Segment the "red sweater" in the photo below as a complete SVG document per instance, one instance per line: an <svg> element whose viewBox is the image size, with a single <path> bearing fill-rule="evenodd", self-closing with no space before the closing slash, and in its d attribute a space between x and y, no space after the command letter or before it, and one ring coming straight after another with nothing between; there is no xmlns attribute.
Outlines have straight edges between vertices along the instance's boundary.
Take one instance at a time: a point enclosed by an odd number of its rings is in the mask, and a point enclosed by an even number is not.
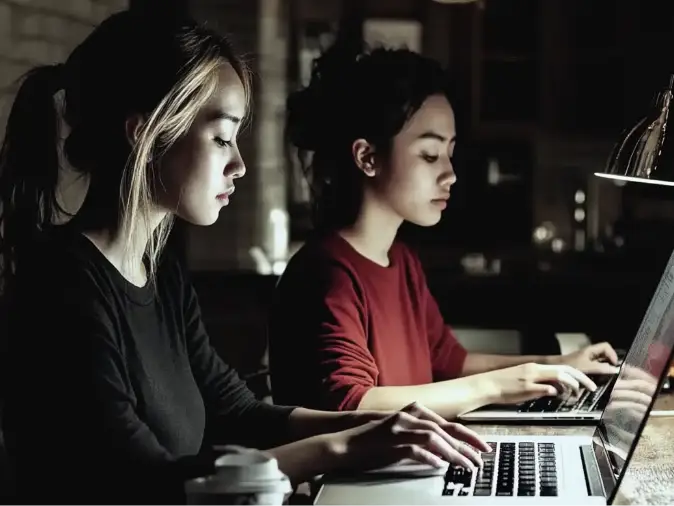
<svg viewBox="0 0 674 506"><path fill-rule="evenodd" d="M395 243L390 252L390 266L383 267L362 256L337 234L308 243L292 258L279 282L269 320L270 361L273 397L276 403L328 410L355 410L365 394L371 387L427 384L456 377L461 373L466 353L442 318L437 304L428 289L421 265L417 257L403 244Z"/></svg>

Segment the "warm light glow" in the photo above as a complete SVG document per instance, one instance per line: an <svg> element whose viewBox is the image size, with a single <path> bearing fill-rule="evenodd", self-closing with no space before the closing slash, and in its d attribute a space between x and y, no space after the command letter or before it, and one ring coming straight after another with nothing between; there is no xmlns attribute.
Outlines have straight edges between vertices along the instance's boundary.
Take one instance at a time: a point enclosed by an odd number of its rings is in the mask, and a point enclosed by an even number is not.
<svg viewBox="0 0 674 506"><path fill-rule="evenodd" d="M273 274L278 276L282 275L284 271L287 266L287 262L285 261L277 261L272 264L272 269L271 269Z"/></svg>
<svg viewBox="0 0 674 506"><path fill-rule="evenodd" d="M270 220L272 228L273 242L271 256L272 261L284 260L287 259L289 239L289 231L288 216L285 210L275 208L270 211Z"/></svg>
<svg viewBox="0 0 674 506"><path fill-rule="evenodd" d="M608 179L640 183L644 183L660 185L667 186L674 186L674 181L670 181L653 179L649 179L637 177L629 176L622 176L603 173L594 173L596 176Z"/></svg>

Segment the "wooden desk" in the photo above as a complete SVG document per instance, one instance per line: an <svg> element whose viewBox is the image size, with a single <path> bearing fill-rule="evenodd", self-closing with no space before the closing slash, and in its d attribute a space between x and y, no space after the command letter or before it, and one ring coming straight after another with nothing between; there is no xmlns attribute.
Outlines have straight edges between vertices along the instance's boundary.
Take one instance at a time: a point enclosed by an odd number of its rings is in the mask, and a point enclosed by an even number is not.
<svg viewBox="0 0 674 506"><path fill-rule="evenodd" d="M674 503L674 416L659 416L649 418L619 490L614 505L639 505L670 504ZM592 435L594 431L593 427L533 426L480 425L471 425L472 429L485 436L492 434L511 435L544 435L565 434ZM661 395L657 401L654 409L660 411L674 410L674 394Z"/></svg>

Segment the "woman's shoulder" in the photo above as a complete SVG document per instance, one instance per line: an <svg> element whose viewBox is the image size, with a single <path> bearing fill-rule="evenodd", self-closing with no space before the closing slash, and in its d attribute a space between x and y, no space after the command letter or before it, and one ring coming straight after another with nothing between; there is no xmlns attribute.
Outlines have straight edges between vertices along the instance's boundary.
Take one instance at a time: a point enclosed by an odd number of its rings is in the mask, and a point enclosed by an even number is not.
<svg viewBox="0 0 674 506"><path fill-rule="evenodd" d="M360 283L360 276L357 265L350 256L340 238L335 235L323 235L313 237L305 242L292 256L278 282L278 288L283 291L290 289L294 291L301 291L305 293L314 293L317 289L322 292L346 289L359 291Z"/></svg>
<svg viewBox="0 0 674 506"><path fill-rule="evenodd" d="M353 249L342 237L335 233L316 236L306 241L291 258L288 267L294 266L305 277L310 273L318 278L341 273L358 277L360 269L359 255Z"/></svg>
<svg viewBox="0 0 674 506"><path fill-rule="evenodd" d="M41 325L69 314L73 315L102 317L107 315L108 302L114 298L109 286L104 281L99 263L94 255L86 250L87 244L79 242L79 238L71 236L60 229L34 239L28 249L23 250L16 271L15 288L10 295L10 304L21 318L26 318L28 314L39 314L43 322L31 322Z"/></svg>
<svg viewBox="0 0 674 506"><path fill-rule="evenodd" d="M44 233L34 239L29 248L23 251L20 262L17 267L18 278L21 282L31 284L36 283L70 287L84 288L88 284L86 280L92 280L100 262L89 248L96 248L92 243L87 245L88 240L81 234L76 234L64 227L55 227L54 229Z"/></svg>

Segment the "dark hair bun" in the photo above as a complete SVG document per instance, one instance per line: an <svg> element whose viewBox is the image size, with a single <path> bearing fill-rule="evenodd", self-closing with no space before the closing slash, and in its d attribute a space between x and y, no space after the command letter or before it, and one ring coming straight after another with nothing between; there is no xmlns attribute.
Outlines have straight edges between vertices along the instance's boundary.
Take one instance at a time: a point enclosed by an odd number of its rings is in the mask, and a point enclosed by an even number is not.
<svg viewBox="0 0 674 506"><path fill-rule="evenodd" d="M287 135L290 142L299 149L315 151L331 136L326 134L326 129L339 133L340 124L348 115L348 111L351 81L356 73L356 68L361 52L359 46L349 43L339 42L332 45L314 61L309 86L290 94L287 100Z"/></svg>

